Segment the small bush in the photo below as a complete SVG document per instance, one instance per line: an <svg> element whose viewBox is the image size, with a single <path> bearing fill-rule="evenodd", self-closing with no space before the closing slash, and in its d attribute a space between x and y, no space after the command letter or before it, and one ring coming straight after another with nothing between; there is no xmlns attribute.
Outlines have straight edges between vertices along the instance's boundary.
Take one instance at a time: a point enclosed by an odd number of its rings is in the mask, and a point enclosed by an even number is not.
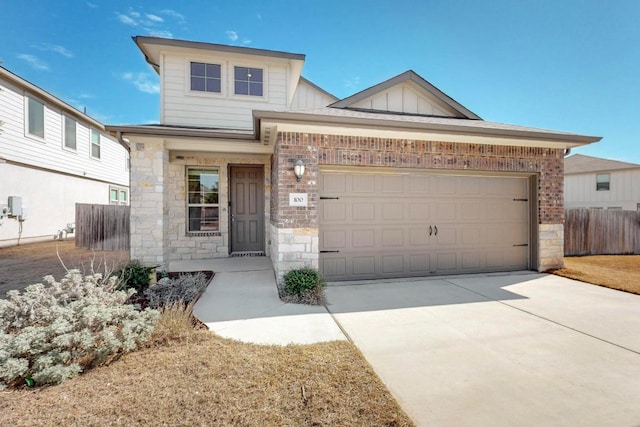
<svg viewBox="0 0 640 427"><path fill-rule="evenodd" d="M183 343L199 341L209 336L208 329L196 320L192 314L193 304L174 303L166 305L159 309L160 313L160 318L156 323L152 334L147 342L147 346L163 346L178 342Z"/></svg>
<svg viewBox="0 0 640 427"><path fill-rule="evenodd" d="M150 281L150 276L154 268L142 265L138 260L132 260L124 265L117 274L119 277L121 282L120 287L121 290L130 289L134 289L141 294L149 285Z"/></svg>
<svg viewBox="0 0 640 427"><path fill-rule="evenodd" d="M163 278L156 284L145 289L144 294L148 301L148 306L152 308L157 308L174 304L179 303L187 305L195 301L207 285L208 281L204 273L199 272L194 274L182 274L178 277L173 279L167 278Z"/></svg>
<svg viewBox="0 0 640 427"><path fill-rule="evenodd" d="M150 336L159 314L156 310L139 311L123 302L136 291L113 291L117 280L114 276L105 281L100 274L83 277L77 270L71 270L59 283L51 276L44 277L43 283L28 286L23 293L9 290L7 300L0 300L0 389L18 384L31 377L37 385L56 384L74 376L87 369L108 363L124 352L134 350Z"/></svg>
<svg viewBox="0 0 640 427"><path fill-rule="evenodd" d="M324 279L318 271L312 268L307 267L298 269L290 270L284 277L284 288L283 292L285 297L285 301L290 302L318 305L324 304L324 288L326 284Z"/></svg>

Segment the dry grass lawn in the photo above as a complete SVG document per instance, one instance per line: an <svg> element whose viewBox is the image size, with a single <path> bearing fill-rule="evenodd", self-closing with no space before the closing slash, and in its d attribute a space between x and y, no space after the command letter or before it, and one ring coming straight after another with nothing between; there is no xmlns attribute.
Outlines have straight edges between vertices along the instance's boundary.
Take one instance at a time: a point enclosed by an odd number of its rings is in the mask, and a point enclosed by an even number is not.
<svg viewBox="0 0 640 427"><path fill-rule="evenodd" d="M403 412L356 348L348 342L336 342L305 346L258 346L220 338L209 332L190 328L188 317L163 315L149 348L126 355L109 366L98 368L58 386L39 389L25 389L0 392L0 424L13 426L30 425L190 425L295 426L406 426L414 425Z"/></svg>
<svg viewBox="0 0 640 427"><path fill-rule="evenodd" d="M594 284L637 294L640 294L640 255L600 255L596 256L572 257L565 257L565 268L554 271L554 274Z"/></svg>

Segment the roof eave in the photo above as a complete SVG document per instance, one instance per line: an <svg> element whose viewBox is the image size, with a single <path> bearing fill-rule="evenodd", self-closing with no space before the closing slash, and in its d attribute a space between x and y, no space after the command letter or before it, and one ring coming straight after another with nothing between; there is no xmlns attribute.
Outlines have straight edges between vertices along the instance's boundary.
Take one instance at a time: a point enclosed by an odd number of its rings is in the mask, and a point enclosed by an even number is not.
<svg viewBox="0 0 640 427"><path fill-rule="evenodd" d="M254 129L260 129L260 120L279 120L293 122L311 122L315 124L361 126L402 130L446 132L456 134L490 136L504 138L508 137L544 141L553 141L569 143L573 145L584 145L600 141L602 137L589 136L538 131L481 128L466 126L462 124L447 124L386 121L382 119L327 116L297 112L283 112L254 110Z"/></svg>

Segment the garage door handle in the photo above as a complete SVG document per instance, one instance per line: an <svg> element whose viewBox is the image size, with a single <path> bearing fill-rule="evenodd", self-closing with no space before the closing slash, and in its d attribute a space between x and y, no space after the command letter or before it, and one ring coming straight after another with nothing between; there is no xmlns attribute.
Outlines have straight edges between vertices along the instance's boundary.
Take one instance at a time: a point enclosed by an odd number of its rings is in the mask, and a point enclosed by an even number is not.
<svg viewBox="0 0 640 427"><path fill-rule="evenodd" d="M322 253L338 253L341 251L337 250L322 250L318 252Z"/></svg>
<svg viewBox="0 0 640 427"><path fill-rule="evenodd" d="M429 236L431 236L433 231L432 228L432 226L429 226Z"/></svg>
<svg viewBox="0 0 640 427"><path fill-rule="evenodd" d="M434 227L435 231L435 232L436 237L438 233L438 229L437 226Z"/></svg>

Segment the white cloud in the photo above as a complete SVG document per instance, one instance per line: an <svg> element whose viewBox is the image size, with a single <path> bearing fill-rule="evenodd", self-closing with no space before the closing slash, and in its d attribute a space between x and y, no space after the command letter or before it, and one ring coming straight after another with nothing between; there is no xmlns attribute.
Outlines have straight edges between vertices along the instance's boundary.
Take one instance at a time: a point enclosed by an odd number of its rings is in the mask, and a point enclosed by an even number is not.
<svg viewBox="0 0 640 427"><path fill-rule="evenodd" d="M234 41L238 40L239 37L236 31L229 30L225 32L226 35L229 40Z"/></svg>
<svg viewBox="0 0 640 427"><path fill-rule="evenodd" d="M139 12L135 11L131 11L130 10L129 15L136 18L138 18L142 15Z"/></svg>
<svg viewBox="0 0 640 427"><path fill-rule="evenodd" d="M48 71L50 66L35 56L27 54L20 54L16 57L25 61L35 69L40 70L44 70Z"/></svg>
<svg viewBox="0 0 640 427"><path fill-rule="evenodd" d="M256 17L259 21L260 20L262 19L262 15L259 13L257 13Z"/></svg>
<svg viewBox="0 0 640 427"><path fill-rule="evenodd" d="M130 72L126 72L121 74L121 78L126 81L130 82L140 91L145 93L154 94L159 93L160 88L157 79L153 79L149 74L143 72L137 73Z"/></svg>
<svg viewBox="0 0 640 427"><path fill-rule="evenodd" d="M170 31L166 30L161 30L149 28L145 28L145 30L150 36L162 38L173 38L173 35Z"/></svg>
<svg viewBox="0 0 640 427"><path fill-rule="evenodd" d="M135 20L128 16L123 14L117 14L117 19L122 23L126 25L135 26L139 25L138 24Z"/></svg>
<svg viewBox="0 0 640 427"><path fill-rule="evenodd" d="M98 5L95 4L90 2L86 2L87 6L91 8L98 8Z"/></svg>
<svg viewBox="0 0 640 427"><path fill-rule="evenodd" d="M93 94L87 93L82 93L78 95L79 100L80 99L93 99L95 96Z"/></svg>
<svg viewBox="0 0 640 427"><path fill-rule="evenodd" d="M74 54L69 50L63 46L59 45L56 45L45 43L38 45L32 45L31 47L44 51L49 51L57 53L68 58L74 57Z"/></svg>
<svg viewBox="0 0 640 427"><path fill-rule="evenodd" d="M176 20L178 24L185 24L186 22L185 16L175 10L169 9L165 9L159 12L160 13L170 17Z"/></svg>
<svg viewBox="0 0 640 427"><path fill-rule="evenodd" d="M148 19L151 21L160 23L164 22L164 19L162 17L152 14L146 14L147 19Z"/></svg>
<svg viewBox="0 0 640 427"><path fill-rule="evenodd" d="M253 41L249 39L243 39L242 43L246 45L251 43Z"/></svg>

